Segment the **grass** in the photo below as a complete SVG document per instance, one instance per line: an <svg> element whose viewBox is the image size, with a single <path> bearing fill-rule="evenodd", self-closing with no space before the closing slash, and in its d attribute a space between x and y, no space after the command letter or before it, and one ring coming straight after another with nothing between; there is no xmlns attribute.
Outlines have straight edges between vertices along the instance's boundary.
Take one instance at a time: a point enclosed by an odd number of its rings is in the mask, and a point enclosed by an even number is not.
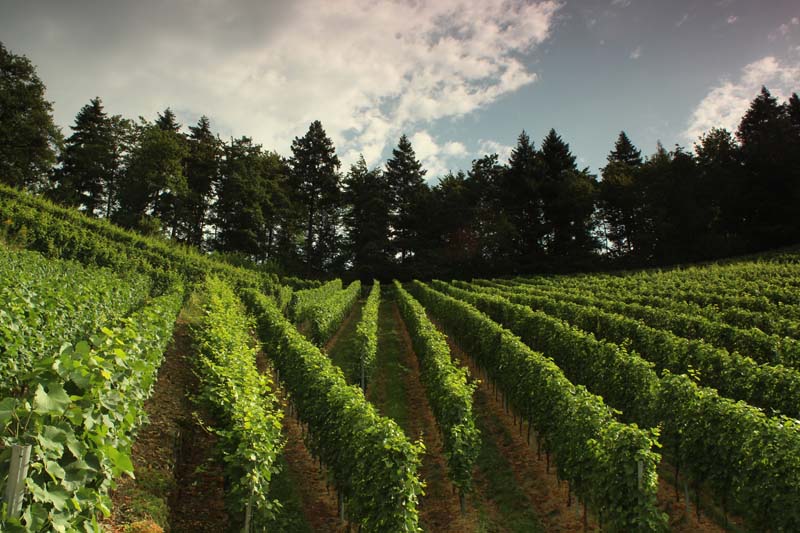
<svg viewBox="0 0 800 533"><path fill-rule="evenodd" d="M280 501L282 507L276 512L275 518L270 524L269 531L300 533L314 533L303 514L302 498L296 487L303 481L296 480L290 471L285 458L281 455L277 461L281 471L271 479L269 499Z"/></svg>
<svg viewBox="0 0 800 533"><path fill-rule="evenodd" d="M348 383L352 384L356 384L360 382L359 367L356 355L352 346L354 339L357 326L361 319L363 307L366 301L360 299L353 307L351 314L346 321L340 332L337 340L331 348L328 354L333 363L343 370Z"/></svg>
<svg viewBox="0 0 800 533"><path fill-rule="evenodd" d="M504 457L496 442L501 441L505 444L509 444L513 441L506 427L486 414L486 398L484 392L479 390L475 392L476 424L481 433L482 443L477 462L478 470L485 480L486 486L484 498L493 502L497 509L500 531L507 531L531 533L545 530L532 508L527 497L520 489L515 478L513 466ZM486 509L476 501L481 521L481 531L498 531L490 518Z"/></svg>
<svg viewBox="0 0 800 533"><path fill-rule="evenodd" d="M409 410L408 401L404 383L405 375L411 370L402 363L405 358L405 347L400 328L393 315L393 294L387 290L381 296L378 324L378 342L376 370L367 393L368 400L374 404L382 414L394 420L408 434L410 429ZM408 435L413 438L417 437Z"/></svg>

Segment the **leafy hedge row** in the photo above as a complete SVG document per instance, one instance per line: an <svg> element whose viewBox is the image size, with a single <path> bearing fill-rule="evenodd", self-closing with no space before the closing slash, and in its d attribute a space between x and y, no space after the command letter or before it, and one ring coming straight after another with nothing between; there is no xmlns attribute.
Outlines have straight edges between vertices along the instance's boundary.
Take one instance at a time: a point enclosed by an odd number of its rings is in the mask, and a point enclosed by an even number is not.
<svg viewBox="0 0 800 533"><path fill-rule="evenodd" d="M516 305L497 295L470 292L442 282L433 282L434 287L474 306L496 321L506 326L532 348L552 358L570 380L584 385L591 391L602 396L607 404L622 411L621 420L628 422L635 422L646 427L653 427L658 422L652 417L659 382L654 366L634 352L630 353L616 344L599 341L591 334L583 331L563 320L521 305Z"/></svg>
<svg viewBox="0 0 800 533"><path fill-rule="evenodd" d="M652 415L645 417L648 422L657 421L662 428L664 446L680 469L698 484L708 484L727 508L732 509L760 528L775 531L796 531L800 526L800 511L796 508L780 511L792 501L800 501L800 423L782 416L770 417L757 408L722 397L713 389L698 386L686 376L674 376L667 371L659 380ZM461 296L488 311L534 342L535 335L528 335L525 330L531 322L526 318L536 314L530 308L512 303L499 296L451 288ZM560 344L549 344L560 359L574 342L566 335ZM590 361L594 356L592 351L583 354ZM619 381L618 386L627 387L632 385Z"/></svg>
<svg viewBox="0 0 800 533"><path fill-rule="evenodd" d="M124 230L104 220L88 217L73 209L65 208L29 194L0 184L0 236L13 239L26 247L40 252L49 257L77 260L84 264L105 266L121 272L131 269L150 274L177 272L189 283L201 282L208 273L222 278L238 288L248 287L257 288L273 295L279 284L275 274L264 274L211 259L201 254L190 247L182 246L155 237L144 237L134 232Z"/></svg>
<svg viewBox="0 0 800 533"><path fill-rule="evenodd" d="M626 303L601 292L596 296L592 294L557 288L541 290L532 287L521 289L528 293L560 299L564 299L580 304L589 305L637 319L654 328L668 330L682 337L693 339L702 339L706 342L748 356L761 363L782 364L795 368L800 368L800 340L766 333L756 328L744 329L710 319L704 316L690 315L680 311L661 309L634 303Z"/></svg>
<svg viewBox="0 0 800 533"><path fill-rule="evenodd" d="M367 382L374 370L376 362L377 350L378 317L381 293L381 287L379 281L374 281L373 285L362 311L361 319L356 327L353 343L355 354L353 360L357 361L357 366L352 374L360 376L361 390L366 391Z"/></svg>
<svg viewBox="0 0 800 533"><path fill-rule="evenodd" d="M582 386L573 385L552 360L532 350L516 336L467 303L446 295L419 282L410 284L411 291L454 338L476 361L504 392L510 405L536 429L544 449L556 455L559 477L569 481L572 492L602 515L605 526L617 531L661 531L666 529L666 517L656 506L657 480L656 466L661 458L655 450L657 430L642 430L635 425L621 424L601 398L590 393Z"/></svg>
<svg viewBox="0 0 800 533"><path fill-rule="evenodd" d="M294 323L298 324L309 319L309 312L318 302L329 297L337 292L342 290L342 280L337 278L326 283L318 287L300 290L295 291L293 295L287 311L287 315Z"/></svg>
<svg viewBox="0 0 800 533"><path fill-rule="evenodd" d="M151 301L142 309L115 325L100 330L87 341L64 344L58 352L38 360L28 379L30 395L24 398L6 398L0 401L0 431L4 448L0 453L0 485L6 486L10 461L10 446L14 444L32 444L31 462L21 522L7 520L4 526L7 531L98 531L97 512L109 515L111 502L108 492L113 486L113 479L124 473L133 474L130 453L133 432L144 420L143 404L151 393L166 345L171 338L176 316L183 302L183 288L177 285Z"/></svg>
<svg viewBox="0 0 800 533"><path fill-rule="evenodd" d="M25 394L21 386L37 360L56 353L64 342L77 342L83 335L127 314L145 299L151 289L151 282L147 277L133 273L118 275L106 269L85 268L73 262L48 260L35 252L9 250L0 245L0 397Z"/></svg>
<svg viewBox="0 0 800 533"><path fill-rule="evenodd" d="M308 317L310 321L312 338L317 345L324 345L336 332L339 327L344 321L360 296L361 290L361 281L355 280L346 289L335 292L326 298L316 302L308 311Z"/></svg>
<svg viewBox="0 0 800 533"><path fill-rule="evenodd" d="M590 305L582 305L546 296L538 296L471 286L475 290L501 295L511 301L561 318L584 330L592 332L600 337L619 344L628 344L660 370L666 369L678 374L691 371L701 384L717 389L721 395L748 402L752 405L794 417L800 417L800 371L780 365L759 365L750 358L712 346L701 340L691 340L679 337L670 332L650 327L634 319L618 314L607 312Z"/></svg>
<svg viewBox="0 0 800 533"><path fill-rule="evenodd" d="M433 413L442 432L449 476L454 485L459 489L463 503L464 494L471 488L473 466L480 451L480 432L476 427L472 409L473 402L472 398L476 385L468 382L468 370L452 361L446 337L430 322L424 308L405 290L399 282L395 280L394 284L398 297L398 304L404 320L409 329L415 352L420 361L421 375Z"/></svg>
<svg viewBox="0 0 800 533"><path fill-rule="evenodd" d="M273 516L275 503L268 498L270 481L277 468L276 459L283 446L281 431L282 414L269 376L260 373L256 365L256 350L251 334L252 322L238 298L224 281L209 277L198 292L202 315L192 329L192 337L196 348L198 373L201 385L200 397L208 405L218 422L218 427L213 429L220 439L227 479L229 515L239 522L243 521L249 504L252 510L251 530L262 530Z"/></svg>
<svg viewBox="0 0 800 533"><path fill-rule="evenodd" d="M635 294L631 292L602 290L595 286L587 283L578 285L563 283L562 278L558 278L559 282L551 281L550 286L556 286L562 284L566 287L596 294L600 292L606 297L650 307L674 311L694 316L701 316L713 321L719 322L741 328L757 328L768 334L772 334L800 339L800 321L784 317L774 312L755 311L738 308L729 308L722 309L714 305L705 305L665 296ZM509 287L532 288L532 284L500 279L491 280L473 280L477 283L498 288Z"/></svg>
<svg viewBox="0 0 800 533"><path fill-rule="evenodd" d="M271 358L285 388L290 394L302 421L309 426L308 446L328 467L335 484L347 503L347 514L367 532L419 532L417 504L423 487L417 473L424 446L410 443L397 423L379 415L357 386L348 386L341 370L334 366L328 357L296 330L267 297L253 290L245 290L241 296L257 320L259 334L267 354Z"/></svg>

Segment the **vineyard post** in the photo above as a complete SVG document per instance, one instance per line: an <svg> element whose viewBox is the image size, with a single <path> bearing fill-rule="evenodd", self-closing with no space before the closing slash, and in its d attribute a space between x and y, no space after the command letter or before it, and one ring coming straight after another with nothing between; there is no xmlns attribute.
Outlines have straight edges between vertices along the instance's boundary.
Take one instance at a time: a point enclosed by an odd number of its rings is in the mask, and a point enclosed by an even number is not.
<svg viewBox="0 0 800 533"><path fill-rule="evenodd" d="M254 493L254 486L252 478L250 481L250 492L246 509L244 531L246 533L251 533L252 510Z"/></svg>
<svg viewBox="0 0 800 533"><path fill-rule="evenodd" d="M12 518L18 518L21 512L23 497L24 499L25 481L27 476L30 459L31 449L31 445L12 445L12 451L11 462L6 490L5 498L8 505L8 516Z"/></svg>

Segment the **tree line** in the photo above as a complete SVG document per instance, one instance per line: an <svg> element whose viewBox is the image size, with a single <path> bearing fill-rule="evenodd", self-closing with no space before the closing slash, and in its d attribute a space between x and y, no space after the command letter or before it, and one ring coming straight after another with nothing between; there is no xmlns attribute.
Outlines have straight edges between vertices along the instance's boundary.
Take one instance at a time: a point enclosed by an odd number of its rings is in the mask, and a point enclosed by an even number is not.
<svg viewBox="0 0 800 533"><path fill-rule="evenodd" d="M306 134L293 140L289 158L263 148L247 136L222 140L206 117L185 129L168 107L152 121L107 114L98 96L80 109L66 139L54 124L44 85L28 59L10 52L0 42L0 182L42 193L54 200L135 230L304 276L343 275L367 279L491 276L516 273L659 265L713 258L795 244L800 226L800 102L796 93L782 104L764 87L751 103L736 132L715 128L700 137L691 152L679 146L668 152L659 142L655 153L645 158L623 131L619 134L599 178L578 165L569 146L554 129L537 146L523 130L506 164L494 153L475 160L467 171L450 172L431 186L407 136L403 135L384 166L369 168L363 157L345 170L320 121L312 121Z"/></svg>

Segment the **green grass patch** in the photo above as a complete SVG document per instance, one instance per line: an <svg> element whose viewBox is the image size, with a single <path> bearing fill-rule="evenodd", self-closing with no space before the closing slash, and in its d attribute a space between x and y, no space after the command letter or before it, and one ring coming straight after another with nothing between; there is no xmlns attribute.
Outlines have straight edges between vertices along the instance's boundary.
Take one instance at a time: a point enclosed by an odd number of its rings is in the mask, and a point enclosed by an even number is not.
<svg viewBox="0 0 800 533"><path fill-rule="evenodd" d="M358 359L358 355L354 345L356 327L361 319L364 300L359 300L353 307L352 316L344 325L335 344L331 348L328 354L334 364L343 370L346 379L349 384L357 384L360 382Z"/></svg>
<svg viewBox="0 0 800 533"><path fill-rule="evenodd" d="M532 508L531 503L523 492L519 489L512 466L502 454L496 443L495 438L502 439L507 445L513 441L507 429L495 420L490 420L485 415L486 398L483 392L477 390L475 395L476 411L476 424L481 433L482 443L477 461L477 465L486 482L484 498L493 502L497 509L497 514L500 519L499 529L491 522L492 518L482 504L477 505L481 523L481 531L508 531L524 533L541 532L545 530Z"/></svg>
<svg viewBox="0 0 800 533"><path fill-rule="evenodd" d="M277 461L280 471L272 477L270 485L269 499L278 500L282 507L277 512L273 520L269 522L267 530L276 532L313 533L313 529L307 522L303 513L302 497L298 489L298 483L303 482L296 479L290 470L284 456L280 455Z"/></svg>
<svg viewBox="0 0 800 533"><path fill-rule="evenodd" d="M406 346L403 340L401 326L395 318L394 309L394 292L387 290L382 296L379 310L378 343L376 369L371 385L368 389L367 399L374 404L383 415L390 418L400 425L409 437L414 439L418 436L409 435L410 422L408 401L404 383L406 374L411 371L404 363Z"/></svg>

